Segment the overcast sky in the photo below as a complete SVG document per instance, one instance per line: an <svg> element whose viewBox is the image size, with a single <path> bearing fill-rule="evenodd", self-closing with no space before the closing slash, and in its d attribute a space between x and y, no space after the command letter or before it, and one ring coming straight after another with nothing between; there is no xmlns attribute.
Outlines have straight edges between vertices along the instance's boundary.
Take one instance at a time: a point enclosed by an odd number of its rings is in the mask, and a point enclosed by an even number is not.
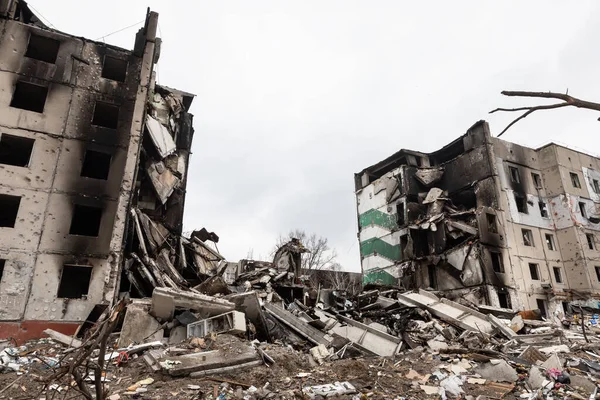
<svg viewBox="0 0 600 400"><path fill-rule="evenodd" d="M143 20L148 6L159 13L159 33L164 41L158 66L158 83L196 93L193 105L195 135L186 203L185 230L205 227L220 235L219 251L232 262L245 257L250 249L266 258L279 234L298 228L325 236L337 250L340 262L349 270L360 270L353 174L403 148L425 151L436 150L465 132L477 119L489 120L493 135L501 131L514 115L488 115L488 111L499 106L512 107L526 104L500 95L500 90L566 91L575 96L600 102L599 59L600 1L426 1L258 1L233 1L33 0L29 3L57 29L74 35L96 39ZM535 148L551 141L598 154L600 122L592 111L565 109L534 114L510 129L502 138ZM105 42L131 49L139 25L105 38Z"/></svg>

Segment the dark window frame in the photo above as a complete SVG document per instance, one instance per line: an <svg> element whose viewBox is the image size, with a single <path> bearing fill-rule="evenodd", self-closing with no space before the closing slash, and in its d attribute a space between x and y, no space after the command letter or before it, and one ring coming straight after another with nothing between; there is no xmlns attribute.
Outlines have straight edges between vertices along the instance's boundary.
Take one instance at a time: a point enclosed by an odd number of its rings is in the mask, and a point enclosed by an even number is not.
<svg viewBox="0 0 600 400"><path fill-rule="evenodd" d="M569 172L571 181L573 187L576 188L580 189L581 187L581 185L578 174L573 172Z"/></svg>
<svg viewBox="0 0 600 400"><path fill-rule="evenodd" d="M0 164L16 167L28 168L31 161L35 143L35 139L21 136L3 133L0 133Z"/></svg>
<svg viewBox="0 0 600 400"><path fill-rule="evenodd" d="M511 182L516 183L520 183L521 181L519 170L519 169L515 167L509 166L509 171Z"/></svg>
<svg viewBox="0 0 600 400"><path fill-rule="evenodd" d="M528 263L530 275L531 280L540 281L541 279L539 267L539 264L535 263Z"/></svg>
<svg viewBox="0 0 600 400"><path fill-rule="evenodd" d="M563 282L562 271L560 267L553 267L553 271L556 284L557 283L562 284Z"/></svg>
<svg viewBox="0 0 600 400"><path fill-rule="evenodd" d="M522 233L523 241L524 245L530 247L535 247L535 244L532 230L528 229L521 229Z"/></svg>
<svg viewBox="0 0 600 400"><path fill-rule="evenodd" d="M545 234L545 238L548 250L555 251L556 249L556 245L554 239L554 235L552 234Z"/></svg>

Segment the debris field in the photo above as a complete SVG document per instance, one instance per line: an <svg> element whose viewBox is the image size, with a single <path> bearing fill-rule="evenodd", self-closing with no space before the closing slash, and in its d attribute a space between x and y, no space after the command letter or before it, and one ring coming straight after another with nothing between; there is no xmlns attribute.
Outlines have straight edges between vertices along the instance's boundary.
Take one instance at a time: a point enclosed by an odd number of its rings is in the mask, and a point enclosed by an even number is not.
<svg viewBox="0 0 600 400"><path fill-rule="evenodd" d="M156 399L177 398L200 399L310 399L327 397L361 399L595 399L600 369L600 331L596 315L578 314L560 321L542 319L538 310L521 311L483 306L476 308L437 296L433 291L401 291L397 288L368 285L357 295L319 286L315 297L308 294L314 291L299 266L305 249L297 239L285 244L276 252L273 262L245 260L231 264L205 242L215 235L195 232L186 244L198 250L187 268L197 268L196 281L187 281L175 267L171 272L171 280L147 279L140 284L152 297L124 298L111 307L95 310L72 337L47 328L44 338L19 345L11 340L3 342L0 356L0 399ZM148 236L140 233L139 249L152 246Z"/></svg>

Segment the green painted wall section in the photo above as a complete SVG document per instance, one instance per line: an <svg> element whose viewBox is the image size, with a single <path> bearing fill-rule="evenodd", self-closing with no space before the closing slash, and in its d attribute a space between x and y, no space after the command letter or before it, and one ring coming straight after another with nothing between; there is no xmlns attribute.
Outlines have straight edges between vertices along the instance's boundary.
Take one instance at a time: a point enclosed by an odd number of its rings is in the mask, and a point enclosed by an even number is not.
<svg viewBox="0 0 600 400"><path fill-rule="evenodd" d="M364 241L360 243L360 250L362 256L367 256L374 253L381 256L394 261L401 260L401 252L400 245L392 245L378 238L372 238Z"/></svg>
<svg viewBox="0 0 600 400"><path fill-rule="evenodd" d="M382 284L387 285L397 285L397 279L390 274L386 272L381 270L371 272L366 272L363 276L363 284L374 283Z"/></svg>
<svg viewBox="0 0 600 400"><path fill-rule="evenodd" d="M387 214L381 211L374 209L370 209L372 210L367 211L359 216L359 223L361 228L366 227L372 225L376 225L390 230L398 228L397 222L397 218L395 214Z"/></svg>

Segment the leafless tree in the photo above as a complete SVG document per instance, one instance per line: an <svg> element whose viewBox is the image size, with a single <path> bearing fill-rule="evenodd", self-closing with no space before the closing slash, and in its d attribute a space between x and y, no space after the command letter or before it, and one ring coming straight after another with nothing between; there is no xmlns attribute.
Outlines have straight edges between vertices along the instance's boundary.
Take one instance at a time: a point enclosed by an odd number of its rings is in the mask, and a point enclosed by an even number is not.
<svg viewBox="0 0 600 400"><path fill-rule="evenodd" d="M587 109L591 110L600 111L600 103L596 103L583 100L568 95L568 90L565 94L553 92L541 92L519 91L502 91L501 94L512 97L522 97L544 99L552 99L561 100L561 102L553 104L532 106L513 108L497 108L491 111L490 114L500 111L509 112L517 112L524 111L524 113L509 124L498 136L499 137L503 134L516 123L536 111L541 110L548 110L571 106L574 107Z"/></svg>
<svg viewBox="0 0 600 400"><path fill-rule="evenodd" d="M335 290L345 291L352 295L355 295L359 293L361 288L361 280L354 274L343 271L342 266L335 262L327 271L323 271L324 275L325 285Z"/></svg>
<svg viewBox="0 0 600 400"><path fill-rule="evenodd" d="M323 237L318 236L314 233L309 235L304 231L299 229L291 230L287 235L278 237L276 247L272 250L272 255L274 255L278 248L287 243L293 238L299 239L302 244L309 252L302 255L302 268L304 271L317 270L321 270L330 267L334 262L337 256L335 249L331 249L328 243L328 239Z"/></svg>

